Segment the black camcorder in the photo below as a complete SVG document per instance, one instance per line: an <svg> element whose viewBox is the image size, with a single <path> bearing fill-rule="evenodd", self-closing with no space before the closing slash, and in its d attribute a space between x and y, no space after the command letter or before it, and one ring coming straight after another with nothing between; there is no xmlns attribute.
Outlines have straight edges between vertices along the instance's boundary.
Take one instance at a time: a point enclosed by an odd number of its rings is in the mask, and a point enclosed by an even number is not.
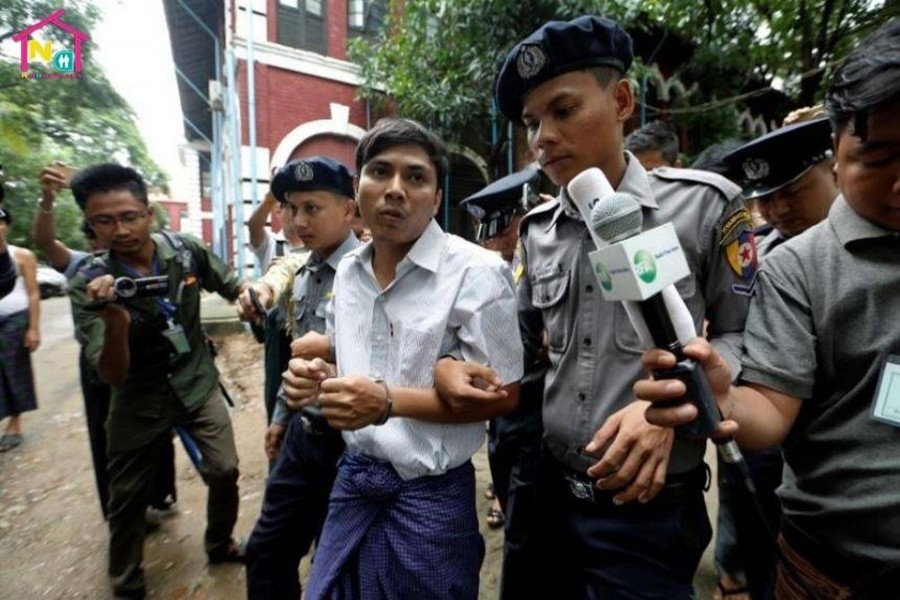
<svg viewBox="0 0 900 600"><path fill-rule="evenodd" d="M101 299L95 300L85 305L85 310L98 310L111 302L160 296L168 294L169 288L169 278L165 275L135 278L127 277L119 277L114 280L113 287L117 296L111 300Z"/></svg>
<svg viewBox="0 0 900 600"><path fill-rule="evenodd" d="M167 294L169 290L169 278L165 275L138 278L122 277L115 279L113 286L116 292L117 298L122 299L153 297Z"/></svg>

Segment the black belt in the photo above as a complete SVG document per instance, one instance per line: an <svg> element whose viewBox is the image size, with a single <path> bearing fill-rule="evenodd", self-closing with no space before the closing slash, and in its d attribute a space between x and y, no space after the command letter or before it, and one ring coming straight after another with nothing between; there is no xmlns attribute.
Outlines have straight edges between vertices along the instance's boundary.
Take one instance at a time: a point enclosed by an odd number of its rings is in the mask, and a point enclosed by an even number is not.
<svg viewBox="0 0 900 600"><path fill-rule="evenodd" d="M564 480L569 492L574 498L602 506L613 506L613 497L621 490L604 490L596 487L596 480L589 477L584 473L576 471L567 467L551 456L548 456L559 476ZM708 489L710 478L710 471L708 465L702 463L692 470L677 474L668 474L663 488L660 492L650 503L669 500L676 501L686 498L693 494Z"/></svg>
<svg viewBox="0 0 900 600"><path fill-rule="evenodd" d="M782 525L782 536L789 546L820 572L829 578L856 591L864 591L867 597L883 597L888 590L894 595L900 586L900 566L884 564L851 557L839 556L825 548L786 519Z"/></svg>

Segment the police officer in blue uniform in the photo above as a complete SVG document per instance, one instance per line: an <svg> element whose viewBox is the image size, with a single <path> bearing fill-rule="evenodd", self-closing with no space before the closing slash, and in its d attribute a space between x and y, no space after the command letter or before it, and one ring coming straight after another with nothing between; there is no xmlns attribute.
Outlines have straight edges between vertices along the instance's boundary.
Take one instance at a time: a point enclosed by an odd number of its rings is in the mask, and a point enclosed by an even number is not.
<svg viewBox="0 0 900 600"><path fill-rule="evenodd" d="M300 598L301 589L298 574L299 563L319 534L325 519L329 497L336 473L336 463L345 446L340 432L330 427L318 407L311 406L290 414L280 391L272 419L273 426L288 424L276 463L267 483L261 514L247 545L247 586L249 598ZM336 268L342 257L360 245L351 228L355 207L352 174L346 166L330 157L316 156L290 162L278 171L271 184L273 194L284 206L283 214L292 219L297 233L312 252L295 273L287 313L291 315L291 332L295 342L308 333L325 334L326 307L330 299Z"/></svg>
<svg viewBox="0 0 900 600"><path fill-rule="evenodd" d="M525 272L518 286L519 313L527 366L542 349L545 331L549 361L543 400L544 447L540 469L537 548L543 564L554 564L552 596L559 598L629 597L654 598L693 598L692 577L712 533L702 496L708 473L703 461L705 441L676 438L645 421L646 402L635 401L631 386L642 376L641 345L620 304L602 300L587 254L594 248L586 223L563 188L558 198L531 211L522 221L520 232ZM677 231L692 273L676 285L693 317L698 333L708 319L710 339L730 360L736 375L755 257L749 213L738 198L738 187L716 174L661 166L649 173L623 147L623 125L633 114L634 96L626 74L633 57L631 37L616 23L603 17L583 16L568 22L549 22L511 49L497 78L495 100L503 115L526 128L529 148L552 183L564 186L585 169L599 167L616 190L633 196L641 205L646 229L671 221Z"/></svg>

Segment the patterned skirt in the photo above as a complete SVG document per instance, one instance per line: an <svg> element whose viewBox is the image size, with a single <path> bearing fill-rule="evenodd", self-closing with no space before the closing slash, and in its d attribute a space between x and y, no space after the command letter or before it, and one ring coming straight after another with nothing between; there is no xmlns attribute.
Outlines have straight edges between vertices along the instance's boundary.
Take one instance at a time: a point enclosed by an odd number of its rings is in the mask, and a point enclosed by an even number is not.
<svg viewBox="0 0 900 600"><path fill-rule="evenodd" d="M475 482L473 466L470 461L442 475L421 477L404 482L390 465L359 454L346 452L340 461L338 475L332 491L328 513L314 558L306 596L308 600L402 600L416 598L435 600L475 600L478 595L480 567L484 556L484 543L478 529L478 520L475 510Z"/></svg>
<svg viewBox="0 0 900 600"><path fill-rule="evenodd" d="M0 419L20 414L37 408L30 352L24 342L25 334L28 328L28 311L26 310L6 316L0 316Z"/></svg>

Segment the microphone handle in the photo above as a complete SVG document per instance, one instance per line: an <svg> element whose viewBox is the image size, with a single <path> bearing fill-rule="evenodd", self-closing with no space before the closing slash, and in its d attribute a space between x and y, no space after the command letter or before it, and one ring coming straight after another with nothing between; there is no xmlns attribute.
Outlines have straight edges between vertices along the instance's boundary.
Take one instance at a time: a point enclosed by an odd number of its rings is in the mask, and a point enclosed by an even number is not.
<svg viewBox="0 0 900 600"><path fill-rule="evenodd" d="M676 362L674 367L654 371L654 378L659 379L677 379L683 382L686 388L685 398L680 398L670 403L664 403L660 406L683 404L686 399L697 408L698 417L690 422L676 427L676 435L688 438L705 438L714 433L720 421L720 414L705 373L698 363L684 354L678 328L671 317L669 304L660 292L644 301L638 303L644 323L653 340L653 347L662 348L675 354ZM678 304L685 306L678 296ZM676 313L676 322L679 317Z"/></svg>

